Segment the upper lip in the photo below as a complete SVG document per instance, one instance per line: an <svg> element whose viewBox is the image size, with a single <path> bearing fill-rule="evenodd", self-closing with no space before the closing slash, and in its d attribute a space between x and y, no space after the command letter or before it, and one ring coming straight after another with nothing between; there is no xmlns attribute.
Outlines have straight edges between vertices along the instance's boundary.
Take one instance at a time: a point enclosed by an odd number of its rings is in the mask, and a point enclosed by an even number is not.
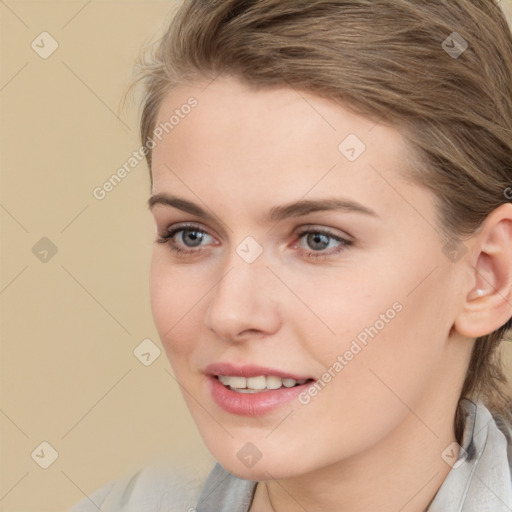
<svg viewBox="0 0 512 512"><path fill-rule="evenodd" d="M215 376L221 375L226 376L239 376L249 378L249 377L264 376L276 376L282 378L282 379L287 378L295 380L307 380L312 377L306 376L302 376L284 371L256 365L236 365L225 362L220 362L218 363L210 364L205 368L204 373L208 375Z"/></svg>

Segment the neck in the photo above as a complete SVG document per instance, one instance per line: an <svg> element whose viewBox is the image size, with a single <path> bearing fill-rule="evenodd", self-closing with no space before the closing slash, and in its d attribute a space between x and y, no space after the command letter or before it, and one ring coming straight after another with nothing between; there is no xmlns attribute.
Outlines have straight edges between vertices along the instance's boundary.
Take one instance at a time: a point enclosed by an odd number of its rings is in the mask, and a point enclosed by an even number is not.
<svg viewBox="0 0 512 512"><path fill-rule="evenodd" d="M448 410L455 411L457 400L450 407L442 408L432 400L430 404L418 404L390 434L363 452L351 458L298 477L262 482L257 486L251 512L290 512L300 510L311 512L366 512L373 509L382 512L425 512L451 468L440 455L455 440L453 414L445 414Z"/></svg>

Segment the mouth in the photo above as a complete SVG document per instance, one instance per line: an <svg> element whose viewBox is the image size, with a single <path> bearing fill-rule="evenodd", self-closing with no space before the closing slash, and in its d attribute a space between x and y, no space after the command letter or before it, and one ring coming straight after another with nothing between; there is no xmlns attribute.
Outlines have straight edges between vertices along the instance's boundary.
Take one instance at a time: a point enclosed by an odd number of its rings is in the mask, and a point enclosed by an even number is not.
<svg viewBox="0 0 512 512"><path fill-rule="evenodd" d="M204 371L206 376L210 395L214 402L224 410L234 415L251 416L260 416L282 407L287 403L291 403L316 380L310 376L293 374L280 370L251 365L237 366L227 363L217 363L208 366Z"/></svg>
<svg viewBox="0 0 512 512"><path fill-rule="evenodd" d="M224 385L224 386L232 391L239 393L258 393L276 390L283 388L292 388L298 386L300 386L313 381L313 379L302 379L296 380L292 378L284 378L274 375L262 375L251 377L221 375L217 375L214 377Z"/></svg>

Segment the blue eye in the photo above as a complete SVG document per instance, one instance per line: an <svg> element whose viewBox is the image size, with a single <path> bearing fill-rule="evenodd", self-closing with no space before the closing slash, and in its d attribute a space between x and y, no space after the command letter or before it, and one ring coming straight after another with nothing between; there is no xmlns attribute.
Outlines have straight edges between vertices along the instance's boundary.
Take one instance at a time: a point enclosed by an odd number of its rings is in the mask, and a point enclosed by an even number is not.
<svg viewBox="0 0 512 512"><path fill-rule="evenodd" d="M174 236L178 235L177 237L179 241L185 245L185 246L190 247L195 247L200 246L202 241L208 236L205 232L194 229L182 229L176 232Z"/></svg>
<svg viewBox="0 0 512 512"><path fill-rule="evenodd" d="M205 231L193 226L187 227L183 226L170 230L163 235L159 235L157 239L157 243L167 243L173 252L194 252L194 248L202 248L201 242L209 239L213 240L213 237L207 233Z"/></svg>
<svg viewBox="0 0 512 512"><path fill-rule="evenodd" d="M297 235L299 240L293 248L298 248L300 253L309 258L325 258L338 253L344 250L353 243L349 240L345 239L329 231L320 229L305 229ZM170 229L162 235L158 235L156 242L168 245L172 252L186 256L201 252L210 244L216 240L205 231L196 226L179 226L173 229Z"/></svg>
<svg viewBox="0 0 512 512"><path fill-rule="evenodd" d="M298 236L301 243L302 242L300 249L306 253L310 257L326 257L337 253L344 250L353 243L328 231L310 229L300 232ZM305 242L306 247L303 246Z"/></svg>

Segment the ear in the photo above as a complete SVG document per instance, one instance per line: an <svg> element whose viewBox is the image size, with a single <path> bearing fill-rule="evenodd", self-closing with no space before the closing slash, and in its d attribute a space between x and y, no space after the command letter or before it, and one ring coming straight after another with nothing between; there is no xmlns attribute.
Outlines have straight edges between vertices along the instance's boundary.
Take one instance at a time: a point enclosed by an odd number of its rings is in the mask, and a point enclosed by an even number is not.
<svg viewBox="0 0 512 512"><path fill-rule="evenodd" d="M464 303L454 323L455 330L466 337L475 338L489 334L504 325L512 316L512 203L506 203L495 209L485 220L476 234L467 241L471 246L470 257L464 262L470 265L470 277Z"/></svg>

